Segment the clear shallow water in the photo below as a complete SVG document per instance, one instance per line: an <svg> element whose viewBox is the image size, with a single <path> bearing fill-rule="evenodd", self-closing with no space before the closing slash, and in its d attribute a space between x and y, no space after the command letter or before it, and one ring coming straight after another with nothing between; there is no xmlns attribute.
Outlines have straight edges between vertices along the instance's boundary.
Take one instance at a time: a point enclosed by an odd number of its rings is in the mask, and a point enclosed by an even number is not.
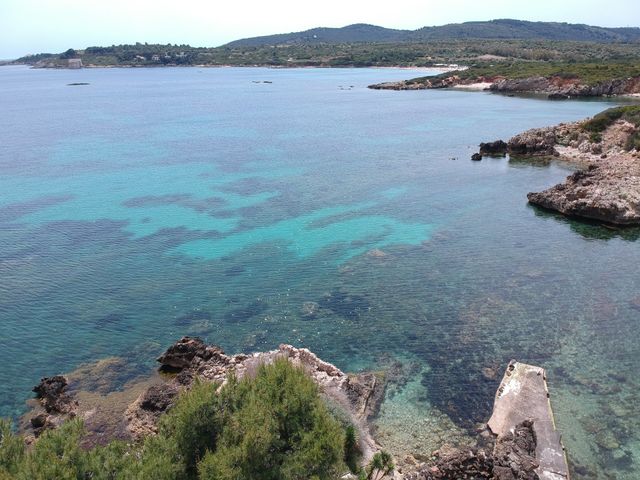
<svg viewBox="0 0 640 480"><path fill-rule="evenodd" d="M502 160L468 161L478 142L506 137L528 128L583 118L612 105L605 102L555 102L458 91L391 92L366 90L366 84L414 76L413 72L388 69L334 70L194 69L42 71L8 67L0 68L0 173L0 363L0 416L18 415L39 377L72 370L83 362L120 354L148 370L158 352L183 334L198 334L232 352L272 348L283 342L307 347L346 370L383 367L397 359L405 361L408 385L389 397L378 425L388 445L409 444L427 451L443 437L443 426L462 431L487 418L501 371L511 357L547 367L555 409L572 460L601 477L636 478L640 468L638 389L640 314L633 302L640 293L637 270L640 259L637 230L614 231L544 213L526 205L526 192L551 186L569 173L563 166ZM303 302L319 303L317 316L303 315ZM72 82L90 82L89 86L66 86ZM367 254L377 248L386 256ZM589 477L580 467L576 477Z"/></svg>

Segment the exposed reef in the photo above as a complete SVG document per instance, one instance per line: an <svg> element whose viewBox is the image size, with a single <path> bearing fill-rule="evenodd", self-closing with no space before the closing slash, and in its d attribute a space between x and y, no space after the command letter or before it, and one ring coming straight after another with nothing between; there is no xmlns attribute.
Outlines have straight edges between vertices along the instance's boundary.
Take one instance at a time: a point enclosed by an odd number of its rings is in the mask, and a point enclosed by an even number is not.
<svg viewBox="0 0 640 480"><path fill-rule="evenodd" d="M528 201L532 204L570 216L602 222L618 226L640 225L640 155L638 148L640 129L636 116L640 114L640 107L621 107L603 112L592 119L550 127L529 130L513 137L507 142L500 141L480 144L480 155L508 154L523 157L556 157L581 169L567 177L566 181L541 192L531 192L527 194Z"/></svg>

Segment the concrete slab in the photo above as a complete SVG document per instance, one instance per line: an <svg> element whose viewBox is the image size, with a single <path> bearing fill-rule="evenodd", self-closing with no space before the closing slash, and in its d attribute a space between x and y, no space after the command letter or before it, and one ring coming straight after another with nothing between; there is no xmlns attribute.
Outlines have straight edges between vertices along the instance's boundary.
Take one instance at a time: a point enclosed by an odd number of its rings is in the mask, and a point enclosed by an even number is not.
<svg viewBox="0 0 640 480"><path fill-rule="evenodd" d="M509 364L496 394L493 413L488 423L489 428L499 438L514 430L515 426L526 420L533 421L533 428L536 438L536 459L539 465L536 471L541 480L566 480L570 478L566 454L559 434L556 429L548 391L544 369L538 367L517 362L513 360Z"/></svg>

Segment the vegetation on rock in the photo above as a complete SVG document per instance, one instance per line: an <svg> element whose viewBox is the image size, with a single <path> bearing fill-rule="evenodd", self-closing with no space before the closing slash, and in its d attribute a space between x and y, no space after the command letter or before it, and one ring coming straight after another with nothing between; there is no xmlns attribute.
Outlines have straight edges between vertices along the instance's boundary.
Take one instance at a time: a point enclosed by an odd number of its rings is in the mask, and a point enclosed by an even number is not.
<svg viewBox="0 0 640 480"><path fill-rule="evenodd" d="M356 447L354 432L331 415L315 384L304 372L282 358L271 365L260 366L255 375L238 380L233 377L221 388L212 383L197 382L191 390L182 394L176 404L161 420L158 433L135 445L117 441L90 449L80 447L84 428L79 420L69 421L57 429L45 431L29 449L21 437L12 432L9 422L0 423L0 480L88 479L155 479L178 480L201 479L232 480L250 479L265 480L325 479L334 478L348 469L344 461L354 455Z"/></svg>
<svg viewBox="0 0 640 480"><path fill-rule="evenodd" d="M600 141L602 133L615 122L619 120L624 120L634 125L636 129L629 137L625 146L625 150L630 151L636 149L640 149L640 106L635 105L626 106L611 108L600 113L582 124L582 128L591 133L592 141Z"/></svg>

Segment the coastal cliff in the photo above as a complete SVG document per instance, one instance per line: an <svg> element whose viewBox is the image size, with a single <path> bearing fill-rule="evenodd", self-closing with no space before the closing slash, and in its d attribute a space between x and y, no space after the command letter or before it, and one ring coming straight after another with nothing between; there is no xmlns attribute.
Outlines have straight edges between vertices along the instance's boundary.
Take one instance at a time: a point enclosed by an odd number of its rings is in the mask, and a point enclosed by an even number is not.
<svg viewBox="0 0 640 480"><path fill-rule="evenodd" d="M579 170L567 177L566 181L541 192L531 192L527 195L528 201L532 204L570 216L598 221L619 226L640 225L640 106L628 106L611 109L584 121L530 130L515 136L507 142L499 141L480 144L480 155L508 155L529 157L552 156L576 166Z"/></svg>

